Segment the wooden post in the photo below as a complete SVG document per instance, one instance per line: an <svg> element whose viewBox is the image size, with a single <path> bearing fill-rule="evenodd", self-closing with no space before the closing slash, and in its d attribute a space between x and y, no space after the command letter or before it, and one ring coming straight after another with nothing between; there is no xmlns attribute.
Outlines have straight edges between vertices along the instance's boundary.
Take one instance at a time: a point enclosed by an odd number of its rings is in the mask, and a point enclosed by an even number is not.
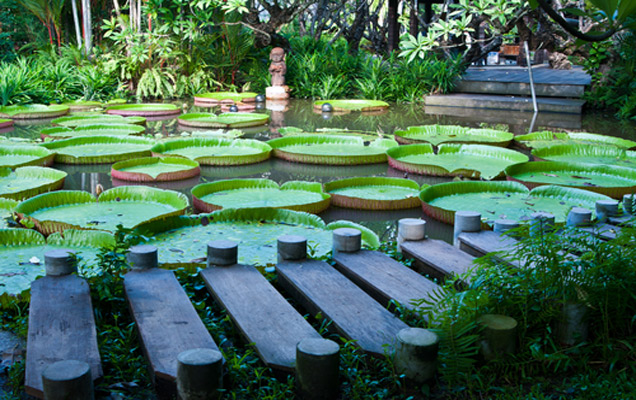
<svg viewBox="0 0 636 400"><path fill-rule="evenodd" d="M221 352L208 348L198 348L180 352L177 358L177 386L178 398L181 400L200 400L217 399L221 398L222 393L218 389L222 389L223 377L223 358Z"/></svg>
<svg viewBox="0 0 636 400"><path fill-rule="evenodd" d="M587 209L579 207L573 207L570 211L567 217L566 225L571 227L575 227L589 225L591 221L592 212Z"/></svg>
<svg viewBox="0 0 636 400"><path fill-rule="evenodd" d="M235 242L227 240L210 241L207 246L207 266L217 265L224 266L233 265L237 263L238 248L238 244Z"/></svg>
<svg viewBox="0 0 636 400"><path fill-rule="evenodd" d="M616 216L618 213L618 207L619 203L615 200L598 200L595 205L596 216L598 221L605 222L608 218Z"/></svg>
<svg viewBox="0 0 636 400"><path fill-rule="evenodd" d="M559 342L564 345L569 346L575 345L583 341L587 340L589 329L589 325L587 317L588 311L587 307L584 303L566 302L563 306L561 315L557 323L556 331Z"/></svg>
<svg viewBox="0 0 636 400"><path fill-rule="evenodd" d="M555 217L553 214L544 212L536 212L531 214L531 219L529 228L529 232L530 236L540 236L551 231L555 223Z"/></svg>
<svg viewBox="0 0 636 400"><path fill-rule="evenodd" d="M351 228L340 228L333 231L333 246L332 253L335 254L339 252L347 253L358 252L361 248L361 233L359 230Z"/></svg>
<svg viewBox="0 0 636 400"><path fill-rule="evenodd" d="M90 367L86 362L74 360L65 360L53 363L44 369L42 373L43 394L45 400L94 400L93 384Z"/></svg>
<svg viewBox="0 0 636 400"><path fill-rule="evenodd" d="M305 259L307 254L307 241L305 237L294 235L283 235L277 238L277 244L278 262L301 260Z"/></svg>
<svg viewBox="0 0 636 400"><path fill-rule="evenodd" d="M454 230L453 235L453 243L455 246L459 246L458 236L464 232L477 232L481 231L481 214L477 212L471 211L457 211L455 214Z"/></svg>
<svg viewBox="0 0 636 400"><path fill-rule="evenodd" d="M623 208L625 213L631 215L632 213L633 202L632 201L634 195L632 194L627 194L623 196Z"/></svg>
<svg viewBox="0 0 636 400"><path fill-rule="evenodd" d="M517 344L517 328L518 324L516 320L508 316L495 314L484 314L478 318L478 322L483 325L484 329L482 333L483 337L481 341L481 352L486 360L493 360L505 354L510 354L515 353Z"/></svg>
<svg viewBox="0 0 636 400"><path fill-rule="evenodd" d="M154 268L158 267L158 251L156 247L151 245L140 245L131 247L129 252L126 257L127 257L127 263L131 266L133 270L142 270Z"/></svg>
<svg viewBox="0 0 636 400"><path fill-rule="evenodd" d="M426 221L421 219L411 218L403 218L398 221L397 251L401 254L401 246L404 241L417 241L425 239L425 229Z"/></svg>
<svg viewBox="0 0 636 400"><path fill-rule="evenodd" d="M306 338L300 341L297 346L296 359L296 372L298 389L303 399L322 400L336 399L339 391L339 347L337 343L327 339Z"/></svg>
<svg viewBox="0 0 636 400"><path fill-rule="evenodd" d="M77 265L73 258L74 251L66 249L55 249L57 250L52 250L45 253L45 272L47 276L62 276L70 274L77 271Z"/></svg>
<svg viewBox="0 0 636 400"><path fill-rule="evenodd" d="M395 366L398 372L403 374L417 383L421 384L433 378L436 370L436 365L439 342L438 336L433 332L426 329L418 328L405 328L400 331L397 336L397 344L395 354Z"/></svg>

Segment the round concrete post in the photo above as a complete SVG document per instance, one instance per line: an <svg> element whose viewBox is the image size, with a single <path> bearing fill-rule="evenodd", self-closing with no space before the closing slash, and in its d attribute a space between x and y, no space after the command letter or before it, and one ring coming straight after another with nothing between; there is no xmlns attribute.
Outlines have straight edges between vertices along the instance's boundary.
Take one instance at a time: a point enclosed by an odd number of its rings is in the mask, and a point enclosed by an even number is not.
<svg viewBox="0 0 636 400"><path fill-rule="evenodd" d="M531 214L531 218L530 222L529 231L530 236L538 236L542 235L551 231L555 223L555 217L553 214L545 212L536 212Z"/></svg>
<svg viewBox="0 0 636 400"><path fill-rule="evenodd" d="M295 235L283 235L277 238L277 244L278 262L300 260L306 259L307 254L307 239L301 236Z"/></svg>
<svg viewBox="0 0 636 400"><path fill-rule="evenodd" d="M434 333L426 329L418 328L405 328L398 332L397 337L397 343L395 353L395 366L397 371L420 385L433 378L437 367L436 363L439 344L439 337Z"/></svg>
<svg viewBox="0 0 636 400"><path fill-rule="evenodd" d="M53 363L46 367L42 373L43 395L45 400L94 400L93 383L89 364L83 361L71 360L65 360Z"/></svg>
<svg viewBox="0 0 636 400"><path fill-rule="evenodd" d="M77 266L73 256L76 252L66 249L54 249L56 250L51 250L45 253L45 272L47 276L61 276L70 274L77 271Z"/></svg>
<svg viewBox="0 0 636 400"><path fill-rule="evenodd" d="M149 245L140 245L131 247L129 252L127 255L127 263L131 266L133 270L142 270L154 268L158 267L158 250L155 246Z"/></svg>
<svg viewBox="0 0 636 400"><path fill-rule="evenodd" d="M195 349L187 350L180 353L177 358L177 386L178 398L182 400L200 400L217 399L221 398L221 393L223 378L223 358L221 352L207 348L197 348Z"/></svg>
<svg viewBox="0 0 636 400"><path fill-rule="evenodd" d="M634 194L627 194L623 196L623 209L626 214L630 214L631 215L633 211L633 201Z"/></svg>
<svg viewBox="0 0 636 400"><path fill-rule="evenodd" d="M508 316L495 314L484 314L478 318L478 322L484 327L482 334L482 339L480 343L481 347L481 352L485 360L490 360L495 359L505 354L511 354L516 352L517 340L517 328L518 324L516 320Z"/></svg>
<svg viewBox="0 0 636 400"><path fill-rule="evenodd" d="M307 338L302 340L297 344L296 359L296 372L298 389L302 398L314 400L327 400L337 398L339 390L339 348L338 344L328 339Z"/></svg>
<svg viewBox="0 0 636 400"><path fill-rule="evenodd" d="M361 233L359 230L351 228L338 228L333 231L333 248L332 250L334 254L338 252L348 253L360 251L361 247Z"/></svg>
<svg viewBox="0 0 636 400"><path fill-rule="evenodd" d="M619 203L615 200L612 199L608 200L598 200L595 205L596 216L598 221L605 222L608 218L616 216L618 213L618 207Z"/></svg>
<svg viewBox="0 0 636 400"><path fill-rule="evenodd" d="M560 317L557 322L556 331L559 342L564 345L568 346L572 346L587 340L589 332L588 308L585 304L579 303L568 302L563 305Z"/></svg>
<svg viewBox="0 0 636 400"><path fill-rule="evenodd" d="M518 228L520 225L518 221L507 219L499 219L494 221L493 231L502 234L507 231L513 229Z"/></svg>
<svg viewBox="0 0 636 400"><path fill-rule="evenodd" d="M403 218L398 221L397 249L400 254L401 252L401 244L406 241L416 241L425 239L426 235L425 232L426 225L426 221L421 219L411 218Z"/></svg>
<svg viewBox="0 0 636 400"><path fill-rule="evenodd" d="M566 225L572 227L583 226L591 224L592 211L584 208L578 207L573 207L570 211L567 217Z"/></svg>
<svg viewBox="0 0 636 400"><path fill-rule="evenodd" d="M477 232L481 231L481 214L477 212L471 211L456 211L455 216L453 238L453 243L455 246L459 246L458 237L462 232Z"/></svg>
<svg viewBox="0 0 636 400"><path fill-rule="evenodd" d="M237 264L238 248L238 244L235 242L227 240L216 240L208 243L207 248L207 266L216 265L225 266Z"/></svg>

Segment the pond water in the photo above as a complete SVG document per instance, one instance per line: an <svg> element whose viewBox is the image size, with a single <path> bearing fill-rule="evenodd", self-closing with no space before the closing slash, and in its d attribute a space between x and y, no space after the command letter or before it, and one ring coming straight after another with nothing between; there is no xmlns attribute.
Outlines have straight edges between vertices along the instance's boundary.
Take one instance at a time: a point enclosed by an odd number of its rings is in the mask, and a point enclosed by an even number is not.
<svg viewBox="0 0 636 400"><path fill-rule="evenodd" d="M320 128L342 128L391 134L396 129L404 129L409 126L431 124L452 124L474 127L494 127L518 134L547 129L556 130L564 129L605 134L636 140L636 123L618 121L610 115L596 114L573 115L545 113L538 114L534 121L531 113L453 108L439 108L393 104L387 112L375 115L356 113L342 115L317 113L313 111L312 102L308 100L291 100L287 102L268 102L266 107L256 110L270 115L270 125L262 128L250 128L245 137L263 140L278 137L277 129L284 126L294 126L310 131ZM201 166L201 176L187 180L150 185L156 187L181 191L191 198L190 189L199 183L232 178L268 178L280 183L295 180L325 182L348 177L374 176L407 177L421 184L432 184L449 181L448 178L431 177L405 173L383 164L356 166L325 166L293 163L277 159L271 159L265 162L251 165L231 167L219 167ZM346 219L361 223L376 232L382 240L392 239L396 233L397 219L410 217L426 219L428 237L452 241L452 227L424 216L420 208L393 212L361 211L331 207L319 215L327 222L340 219ZM110 165L69 165L57 164L53 166L68 173L64 189L94 192L98 183L106 189L116 186L133 184L110 178ZM39 138L40 130L51 125L50 119L34 122L19 123L13 130L2 134L8 137ZM147 122L148 134L177 135L194 130L179 127L175 118ZM184 112L197 112L210 110L181 101L174 103L183 107Z"/></svg>

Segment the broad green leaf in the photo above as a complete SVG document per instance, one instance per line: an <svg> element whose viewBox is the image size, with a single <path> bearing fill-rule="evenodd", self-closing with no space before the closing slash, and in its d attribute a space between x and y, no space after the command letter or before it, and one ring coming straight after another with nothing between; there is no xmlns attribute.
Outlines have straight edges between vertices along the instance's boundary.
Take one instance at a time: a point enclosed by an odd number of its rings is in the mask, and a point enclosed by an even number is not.
<svg viewBox="0 0 636 400"><path fill-rule="evenodd" d="M230 129L263 125L268 122L269 118L268 114L245 113L223 113L217 116L215 113L189 113L180 116L177 121L182 125L203 128L221 128Z"/></svg>
<svg viewBox="0 0 636 400"><path fill-rule="evenodd" d="M398 142L408 144L422 142L431 143L434 147L444 143L486 144L506 147L513 138L513 133L489 129L474 129L452 125L425 125L423 126L411 126L404 131L399 130L395 132L395 137Z"/></svg>
<svg viewBox="0 0 636 400"><path fill-rule="evenodd" d="M152 148L153 155L166 156L176 156L189 158L198 162L203 165L239 165L250 164L260 162L269 158L271 151L271 147L266 143L260 141L247 139L238 139L234 140L216 137L206 138L194 137L192 138L178 139L159 143Z"/></svg>
<svg viewBox="0 0 636 400"><path fill-rule="evenodd" d="M144 125L146 122L146 118L137 116L125 117L119 115L99 114L94 115L76 115L61 117L51 121L54 125L58 125L73 128L83 125L117 124L129 124Z"/></svg>
<svg viewBox="0 0 636 400"><path fill-rule="evenodd" d="M28 166L16 168L14 171L7 167L0 167L0 197L19 200L31 197L41 193L61 188L67 175L66 172L47 167Z"/></svg>
<svg viewBox="0 0 636 400"><path fill-rule="evenodd" d="M218 102L225 101L237 102L246 101L254 101L254 99L257 95L257 93L249 92L238 93L236 92L213 92L211 93L204 93L198 94L194 96L194 100L198 102L207 102L214 101Z"/></svg>
<svg viewBox="0 0 636 400"><path fill-rule="evenodd" d="M622 148L611 146L580 144L564 144L533 149L532 154L536 160L545 160L572 163L584 163L623 167L636 169L636 151L629 151Z"/></svg>
<svg viewBox="0 0 636 400"><path fill-rule="evenodd" d="M165 181L187 179L198 175L200 171L199 164L195 161L183 158L169 157L145 157L123 161L113 164L111 171L111 176L116 179L140 182Z"/></svg>
<svg viewBox="0 0 636 400"><path fill-rule="evenodd" d="M69 107L62 105L49 105L49 106L37 104L33 104L29 105L20 105L4 106L0 107L0 117L15 119L26 119L47 118L51 118L63 115L69 112Z"/></svg>
<svg viewBox="0 0 636 400"><path fill-rule="evenodd" d="M320 111L323 104L328 103L332 105L334 111L341 112L360 111L365 112L383 110L388 109L389 104L383 101L375 100L351 99L353 100L320 100L314 102L314 109Z"/></svg>
<svg viewBox="0 0 636 400"><path fill-rule="evenodd" d="M25 166L47 166L53 163L56 154L47 149L39 146L17 145L5 145L0 140L0 167L6 167L15 168Z"/></svg>
<svg viewBox="0 0 636 400"><path fill-rule="evenodd" d="M413 181L407 179L378 177L362 177L360 178L348 178L325 183L325 190L332 195L332 204L337 206L349 208L376 210L386 210L411 208L420 206L420 202L418 196L420 189L419 185Z"/></svg>
<svg viewBox="0 0 636 400"><path fill-rule="evenodd" d="M110 163L114 162L142 156L150 156L150 150L155 143L155 140L138 137L91 136L82 136L42 144L42 146L56 153L55 161L59 163L70 164L91 164Z"/></svg>

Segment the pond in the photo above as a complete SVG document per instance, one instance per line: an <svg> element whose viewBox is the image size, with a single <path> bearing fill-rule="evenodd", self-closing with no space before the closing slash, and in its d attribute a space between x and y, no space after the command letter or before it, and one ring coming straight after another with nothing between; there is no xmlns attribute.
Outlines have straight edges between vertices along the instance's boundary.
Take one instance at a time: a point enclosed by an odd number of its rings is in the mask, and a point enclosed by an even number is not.
<svg viewBox="0 0 636 400"><path fill-rule="evenodd" d="M375 115L353 113L341 115L315 113L310 100L291 100L283 103L268 102L266 107L256 110L270 115L270 124L261 128L249 128L245 137L262 140L278 137L277 129L284 126L294 126L309 131L321 128L342 128L391 134L396 129L404 129L409 126L431 124L452 124L473 127L494 127L518 134L547 129L558 130L563 129L598 133L636 140L636 124L618 121L612 115L594 114L575 115L544 113L538 114L534 121L531 113L454 108L444 109L393 103L387 112ZM190 189L200 183L232 178L265 178L273 180L280 184L292 180L316 181L322 183L348 177L378 176L407 177L420 184L432 184L449 181L445 178L406 174L385 164L350 166L327 166L293 163L278 159L271 159L265 162L245 166L225 167L201 166L201 176L186 180L151 185L159 188L176 190L185 194L191 199ZM358 211L333 206L319 215L327 222L342 219L346 219L361 223L376 232L384 241L395 237L397 219L410 217L426 219L428 237L452 241L452 227L425 216L420 208L398 211ZM69 173L63 188L73 190L82 190L94 193L97 184L101 184L104 189L133 183L110 179L110 165L68 165L56 164L54 167ZM149 121L147 125L147 134L177 135L194 130L179 127L175 118ZM18 123L14 130L3 134L9 137L39 138L40 130L51 125L49 119L34 123ZM188 101L173 102L183 108L185 113L207 111L211 109L194 106Z"/></svg>

